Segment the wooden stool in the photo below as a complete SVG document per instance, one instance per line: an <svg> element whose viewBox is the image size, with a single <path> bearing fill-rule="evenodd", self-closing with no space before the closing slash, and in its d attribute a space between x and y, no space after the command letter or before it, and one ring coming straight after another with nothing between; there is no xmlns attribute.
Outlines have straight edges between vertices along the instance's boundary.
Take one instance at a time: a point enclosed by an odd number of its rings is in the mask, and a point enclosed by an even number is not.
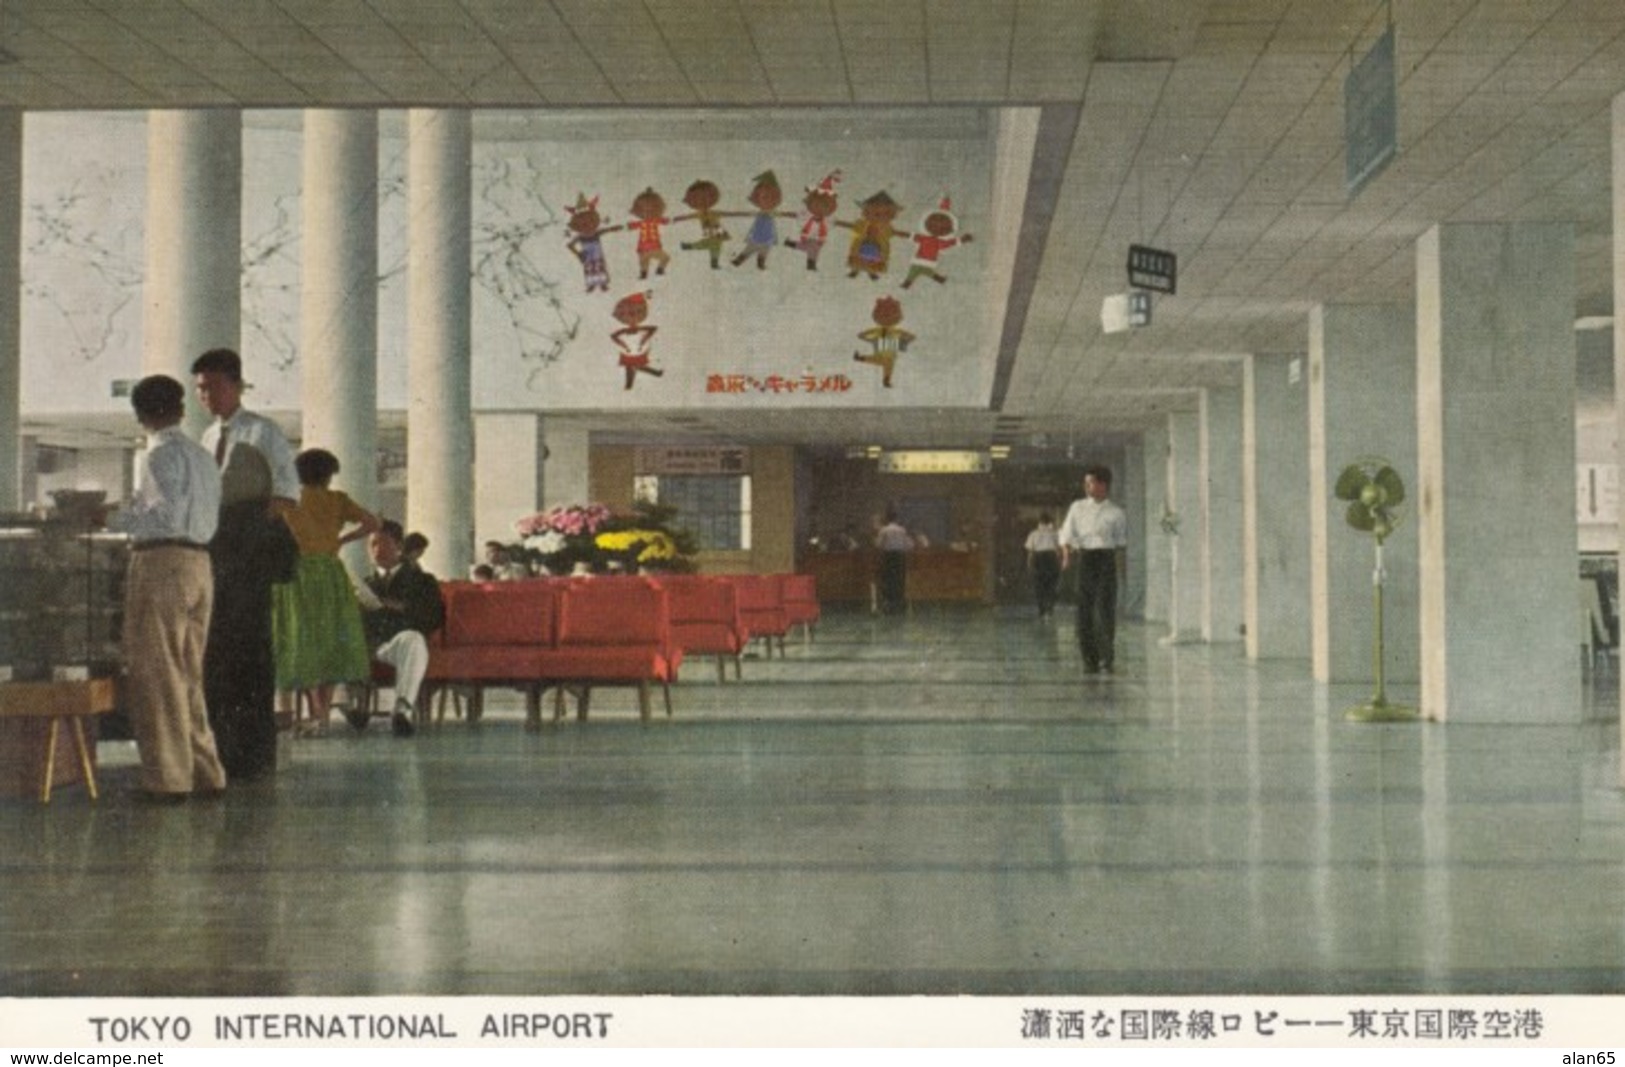
<svg viewBox="0 0 1625 1067"><path fill-rule="evenodd" d="M110 677L82 681L22 682L0 683L0 719L47 719L48 723L39 796L41 803L49 803L53 786L60 724L65 718L70 726L87 791L92 801L98 798L93 755L85 738L84 718L113 711L116 703L115 683ZM33 753L24 753L24 762Z"/></svg>

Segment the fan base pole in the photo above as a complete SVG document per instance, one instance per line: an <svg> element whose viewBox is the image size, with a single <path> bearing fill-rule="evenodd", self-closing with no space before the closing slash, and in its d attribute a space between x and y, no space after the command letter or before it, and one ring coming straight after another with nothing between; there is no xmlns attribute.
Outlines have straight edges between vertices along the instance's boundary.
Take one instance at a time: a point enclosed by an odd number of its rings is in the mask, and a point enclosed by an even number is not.
<svg viewBox="0 0 1625 1067"><path fill-rule="evenodd" d="M1349 709L1344 713L1347 720L1357 722L1419 722L1419 713L1416 708L1393 704L1378 700L1373 701Z"/></svg>

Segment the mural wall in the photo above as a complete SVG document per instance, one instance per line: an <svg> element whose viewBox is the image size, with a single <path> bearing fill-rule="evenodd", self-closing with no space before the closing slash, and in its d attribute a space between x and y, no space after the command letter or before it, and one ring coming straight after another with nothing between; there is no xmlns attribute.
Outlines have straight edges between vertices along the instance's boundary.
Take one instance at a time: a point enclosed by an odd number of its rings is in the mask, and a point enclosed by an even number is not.
<svg viewBox="0 0 1625 1067"><path fill-rule="evenodd" d="M475 407L484 410L615 410L624 408L985 406L992 369L987 271L994 141L989 115L969 110L945 120L940 110L910 126L907 114L772 113L514 116L511 126L482 116L474 157L472 292ZM28 411L124 411L109 384L140 373L146 134L143 114L30 114L25 128L23 402ZM244 143L243 349L258 408L296 409L299 385L300 130L297 112L247 114ZM398 117L385 114L379 164L379 399L385 409L406 406L406 146Z"/></svg>

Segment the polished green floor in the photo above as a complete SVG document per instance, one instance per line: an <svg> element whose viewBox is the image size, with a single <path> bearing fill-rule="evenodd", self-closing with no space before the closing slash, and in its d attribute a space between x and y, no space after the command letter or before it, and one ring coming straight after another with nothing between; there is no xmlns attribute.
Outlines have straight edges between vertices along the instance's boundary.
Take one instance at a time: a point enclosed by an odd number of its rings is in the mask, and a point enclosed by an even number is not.
<svg viewBox="0 0 1625 1067"><path fill-rule="evenodd" d="M1247 664L1238 646L1162 648L1155 627L1128 627L1120 637L1120 674L1108 680L1081 675L1069 627L1010 610L923 611L904 621L836 614L784 659L746 661L744 681L718 685L709 662L684 670L674 719L639 726L630 692L600 692L590 721L524 733L514 699L497 695L483 724L450 723L405 742L384 729L293 742L275 780L232 789L223 801L160 809L133 803L129 746L106 744L102 802L68 789L48 805L0 800L0 995L767 993L1625 992L1625 797L1618 788L1618 704L1604 695L1571 726L1350 725L1340 712L1366 691L1313 686L1304 663Z"/></svg>

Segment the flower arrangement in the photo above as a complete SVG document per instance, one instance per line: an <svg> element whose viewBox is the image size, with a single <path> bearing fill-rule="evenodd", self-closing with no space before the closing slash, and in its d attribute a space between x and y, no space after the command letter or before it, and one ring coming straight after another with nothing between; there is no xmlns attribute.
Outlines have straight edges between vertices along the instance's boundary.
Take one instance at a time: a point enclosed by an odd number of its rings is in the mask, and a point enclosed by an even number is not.
<svg viewBox="0 0 1625 1067"><path fill-rule="evenodd" d="M552 508L518 520L514 526L522 541L509 547L510 555L550 574L564 574L585 569L595 571L652 568L681 571L690 570L697 545L691 533L675 524L675 509L641 501L628 513L618 513L601 504L571 505Z"/></svg>

